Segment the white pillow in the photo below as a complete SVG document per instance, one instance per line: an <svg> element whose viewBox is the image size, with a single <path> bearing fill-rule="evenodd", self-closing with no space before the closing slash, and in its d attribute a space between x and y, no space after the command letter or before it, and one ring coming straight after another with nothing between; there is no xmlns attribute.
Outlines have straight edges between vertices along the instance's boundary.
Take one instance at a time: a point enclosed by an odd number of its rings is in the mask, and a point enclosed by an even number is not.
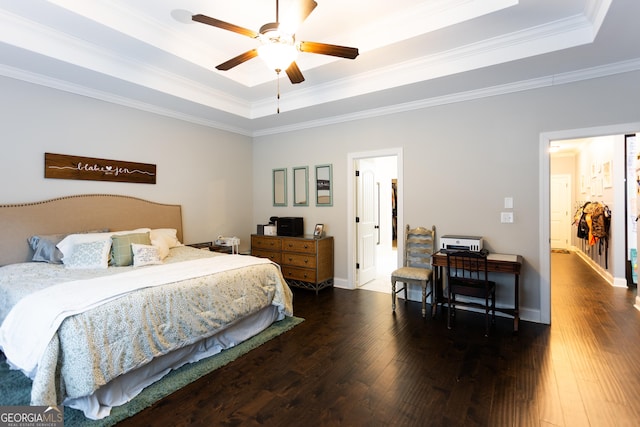
<svg viewBox="0 0 640 427"><path fill-rule="evenodd" d="M159 255L158 248L152 245L147 245L132 243L131 246L133 254L133 266L138 267L148 265L158 264L162 264L162 261Z"/></svg>
<svg viewBox="0 0 640 427"><path fill-rule="evenodd" d="M151 244L158 248L159 253L161 260L167 257L169 253L169 249L175 247L182 245L177 238L177 230L165 228L166 229L155 229L151 230L150 234Z"/></svg>
<svg viewBox="0 0 640 427"><path fill-rule="evenodd" d="M67 236L56 245L63 255L63 264L64 262L64 258L72 256L74 250L74 246L78 244L97 241L107 241L111 242L111 235L122 235L132 233L139 233L150 232L150 228L141 228L136 230L112 232L92 233L83 233L71 234Z"/></svg>
<svg viewBox="0 0 640 427"><path fill-rule="evenodd" d="M149 232L152 230L149 228L140 228L132 230L127 230L112 232L109 234L114 235L120 235L136 233L144 233Z"/></svg>
<svg viewBox="0 0 640 427"><path fill-rule="evenodd" d="M107 241L111 244L111 238L112 232L107 232L103 233L86 233L70 234L63 239L56 245L63 255L63 263L66 264L65 259L70 258L73 254L75 246L84 243L100 241Z"/></svg>
<svg viewBox="0 0 640 427"><path fill-rule="evenodd" d="M181 244L177 237L177 229L163 228L161 229L155 229L151 230L150 235L151 240L163 240L167 245L170 248L181 246Z"/></svg>
<svg viewBox="0 0 640 427"><path fill-rule="evenodd" d="M63 260L65 268L74 269L81 269L108 268L108 263L111 246L111 241L109 237L109 240L99 240L91 242L87 242L76 244L70 257L65 256Z"/></svg>

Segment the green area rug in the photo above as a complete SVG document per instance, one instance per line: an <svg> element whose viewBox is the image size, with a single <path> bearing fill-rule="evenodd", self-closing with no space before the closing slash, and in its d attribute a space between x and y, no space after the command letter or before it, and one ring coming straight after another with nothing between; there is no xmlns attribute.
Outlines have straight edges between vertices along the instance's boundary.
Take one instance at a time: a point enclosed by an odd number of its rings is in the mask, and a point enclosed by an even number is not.
<svg viewBox="0 0 640 427"><path fill-rule="evenodd" d="M223 366L301 323L305 319L294 317L287 317L273 324L264 331L244 342L220 353L195 363L187 364L176 370L171 372L159 381L146 388L136 397L124 405L112 409L110 417L100 420L88 420L81 411L64 407L64 426L98 426L102 427L111 426L122 420L131 416L150 406L157 401L190 383ZM30 405L31 381L19 371L9 370L4 354L0 353L0 405L4 406L13 405Z"/></svg>

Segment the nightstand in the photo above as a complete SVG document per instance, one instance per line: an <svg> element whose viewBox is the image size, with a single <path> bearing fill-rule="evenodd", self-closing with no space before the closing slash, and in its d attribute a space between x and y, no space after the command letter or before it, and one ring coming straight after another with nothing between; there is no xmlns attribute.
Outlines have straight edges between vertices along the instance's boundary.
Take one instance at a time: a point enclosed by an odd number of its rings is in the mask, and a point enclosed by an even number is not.
<svg viewBox="0 0 640 427"><path fill-rule="evenodd" d="M211 251L230 254L233 253L233 246L226 246L216 245L212 242L201 242L199 243L185 245L199 249L207 249Z"/></svg>

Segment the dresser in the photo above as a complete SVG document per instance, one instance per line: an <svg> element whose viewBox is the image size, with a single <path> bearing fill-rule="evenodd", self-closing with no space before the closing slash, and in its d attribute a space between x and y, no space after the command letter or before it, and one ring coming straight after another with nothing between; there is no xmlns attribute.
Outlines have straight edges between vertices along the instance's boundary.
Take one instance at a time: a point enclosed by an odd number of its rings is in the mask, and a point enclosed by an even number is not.
<svg viewBox="0 0 640 427"><path fill-rule="evenodd" d="M292 286L318 291L326 287L333 286L334 266L334 242L333 237L314 238L313 236L294 237L284 236L267 236L253 234L251 238L251 255L259 257L268 258L281 266L282 273L288 284Z"/></svg>

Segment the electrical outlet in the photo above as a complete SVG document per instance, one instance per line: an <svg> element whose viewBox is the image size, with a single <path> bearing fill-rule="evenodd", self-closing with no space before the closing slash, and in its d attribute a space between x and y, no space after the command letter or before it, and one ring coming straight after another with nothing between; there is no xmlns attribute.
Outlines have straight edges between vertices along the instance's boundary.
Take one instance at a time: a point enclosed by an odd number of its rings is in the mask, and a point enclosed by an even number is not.
<svg viewBox="0 0 640 427"><path fill-rule="evenodd" d="M501 223L513 223L514 221L514 216L513 212L501 212Z"/></svg>

